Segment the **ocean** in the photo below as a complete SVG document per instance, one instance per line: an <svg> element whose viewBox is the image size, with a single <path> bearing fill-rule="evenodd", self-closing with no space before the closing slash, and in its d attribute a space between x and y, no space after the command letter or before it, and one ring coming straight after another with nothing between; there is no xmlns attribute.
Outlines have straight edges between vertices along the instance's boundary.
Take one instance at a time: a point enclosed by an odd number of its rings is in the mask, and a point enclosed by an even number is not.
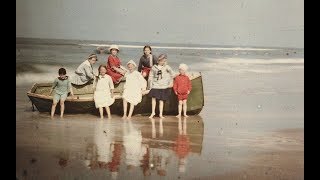
<svg viewBox="0 0 320 180"><path fill-rule="evenodd" d="M180 63L185 63L190 66L190 71L199 71L203 72L210 71L242 71L246 72L267 73L271 71L265 68L264 65L281 65L276 69L272 69L273 72L284 71L293 68L304 68L304 49L269 48L227 47L199 46L195 46L180 44L173 44L169 45L163 44L150 44L153 49L153 53L157 55L164 53L168 55L168 63L176 71ZM66 67L68 75L72 75L77 67L99 46L108 46L111 44L118 44L121 48L119 55L123 65L131 59L138 64L139 60L143 53L142 49L144 45L149 44L123 42L108 42L69 40L58 40L36 39L17 38L16 43L16 73L17 85L24 83L41 82L39 81L54 79L57 75L57 70L61 67ZM94 65L96 72L99 64L106 64L107 54L99 55L98 56L99 61Z"/></svg>

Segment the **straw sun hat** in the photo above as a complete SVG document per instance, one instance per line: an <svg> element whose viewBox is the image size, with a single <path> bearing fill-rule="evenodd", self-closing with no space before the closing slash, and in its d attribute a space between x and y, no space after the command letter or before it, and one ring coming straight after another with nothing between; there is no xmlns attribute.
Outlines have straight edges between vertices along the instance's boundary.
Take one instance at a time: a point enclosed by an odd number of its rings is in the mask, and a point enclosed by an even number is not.
<svg viewBox="0 0 320 180"><path fill-rule="evenodd" d="M109 48L109 51L113 50L111 49L115 49L119 51L120 51L118 46L113 44L113 46L112 44Z"/></svg>

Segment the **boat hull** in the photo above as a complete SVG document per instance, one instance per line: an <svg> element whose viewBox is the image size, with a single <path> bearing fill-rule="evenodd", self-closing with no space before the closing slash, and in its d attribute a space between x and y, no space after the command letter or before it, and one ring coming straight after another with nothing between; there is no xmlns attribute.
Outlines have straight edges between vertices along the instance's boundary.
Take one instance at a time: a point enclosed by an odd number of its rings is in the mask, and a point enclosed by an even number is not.
<svg viewBox="0 0 320 180"><path fill-rule="evenodd" d="M37 109L40 112L50 112L52 104L52 96L46 94L51 88L49 83L38 83L40 84L35 84L32 88L27 94L32 103ZM65 113L93 113L97 115L98 111L93 100L93 95L88 86L85 91L89 96L91 95L92 97L88 99L84 98L79 98L71 99L69 96L65 102ZM204 98L202 81L202 77L200 76L191 81L192 83L192 90L189 95L187 105L188 105L187 112L190 115L195 115L200 113L203 107L204 103ZM176 96L171 89L170 99L164 103L164 114L173 115L178 113L178 101ZM151 114L151 98L147 95L143 95L142 102L135 106L134 110L134 114ZM117 98L114 103L110 107L112 114L123 114L123 104L121 98ZM123 84L118 85L115 90L121 94L123 85ZM83 87L81 90L74 87L74 92L77 97L76 90L84 92ZM60 105L58 104L56 108L56 113L60 112ZM156 113L158 113L158 104L157 102Z"/></svg>

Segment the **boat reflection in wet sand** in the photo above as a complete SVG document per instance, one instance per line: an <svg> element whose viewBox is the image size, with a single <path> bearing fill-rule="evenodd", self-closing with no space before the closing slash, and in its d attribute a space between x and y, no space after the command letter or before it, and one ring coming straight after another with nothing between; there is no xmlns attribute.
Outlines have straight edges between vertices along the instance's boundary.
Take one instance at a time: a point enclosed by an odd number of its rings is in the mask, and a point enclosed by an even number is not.
<svg viewBox="0 0 320 180"><path fill-rule="evenodd" d="M116 124L109 120L96 123L94 143L88 144L87 149L87 154L85 162L88 168L93 170L100 169L105 169L110 171L109 177L114 178L125 179L130 178L130 172L134 173L135 178L143 178L143 176L167 176L171 177L173 175L171 171L175 169L178 172L183 174L188 170L186 165L190 156L201 155L204 129L204 125L201 117L197 115L185 118L168 117L164 119L153 119L132 121L130 120L123 120L122 125ZM136 173L141 170L143 173Z"/></svg>

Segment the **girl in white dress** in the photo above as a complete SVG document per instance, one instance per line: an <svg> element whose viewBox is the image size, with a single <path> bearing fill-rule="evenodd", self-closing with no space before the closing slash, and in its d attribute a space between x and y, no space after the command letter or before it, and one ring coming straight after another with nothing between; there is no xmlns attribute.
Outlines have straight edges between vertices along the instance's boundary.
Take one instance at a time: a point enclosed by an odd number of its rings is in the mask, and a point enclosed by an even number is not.
<svg viewBox="0 0 320 180"><path fill-rule="evenodd" d="M122 96L123 100L123 109L124 115L123 113L123 118L126 118L130 119L132 115L134 108L134 106L141 102L142 100L142 94L145 89L146 91L147 82L139 72L135 70L137 66L136 67L136 63L132 60L130 60L127 64L129 71L125 74L126 80L124 87L124 91ZM130 104L130 108L129 113L127 118L127 113L127 105L128 101Z"/></svg>
<svg viewBox="0 0 320 180"><path fill-rule="evenodd" d="M105 66L104 65L100 65L98 70L99 72L99 76L96 80L93 87L94 87L94 99L96 108L99 108L100 116L102 120L103 118L103 107L105 107L108 115L108 118L111 119L111 115L109 106L113 104L115 100L114 98L113 91L114 87L113 82L110 76L106 74L107 71Z"/></svg>

